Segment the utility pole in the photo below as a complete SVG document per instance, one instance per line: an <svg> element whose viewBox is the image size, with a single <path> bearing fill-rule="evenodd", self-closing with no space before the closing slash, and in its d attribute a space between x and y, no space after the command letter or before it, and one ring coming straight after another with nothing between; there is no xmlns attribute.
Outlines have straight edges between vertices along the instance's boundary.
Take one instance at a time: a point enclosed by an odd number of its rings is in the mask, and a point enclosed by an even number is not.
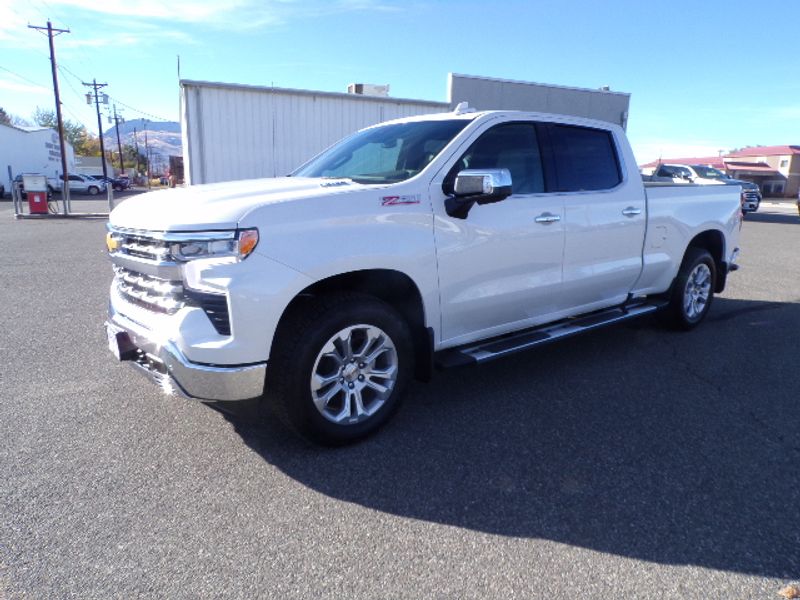
<svg viewBox="0 0 800 600"><path fill-rule="evenodd" d="M82 82L83 86L92 87L93 89L94 102L96 106L98 125L99 136L101 155L101 159L103 174L104 178L108 178L104 144L104 140L101 116L99 105L98 90L108 85L106 83L98 84L94 78L92 83ZM104 104L107 103L107 98L104 94ZM91 94L87 94L89 97ZM86 103L91 103L90 101Z"/></svg>
<svg viewBox="0 0 800 600"><path fill-rule="evenodd" d="M138 129L134 128L134 141L136 156L136 171L138 174L140 165L139 156L138 137L137 130Z"/></svg>
<svg viewBox="0 0 800 600"><path fill-rule="evenodd" d="M119 122L125 120L117 115L116 106L117 105L113 105L114 120L118 145L120 168L120 175L124 174L123 154L122 149L120 138L119 127Z"/></svg>
<svg viewBox="0 0 800 600"><path fill-rule="evenodd" d="M62 211L65 216L68 212L69 196L69 182L64 137L64 130L58 81L57 72L57 63L56 61L53 37L62 33L70 33L70 29L56 29L52 27L52 24L48 19L46 27L42 26L38 26L28 25L29 28L41 31L46 30L49 41L49 47L54 91L61 158L62 170Z"/></svg>
<svg viewBox="0 0 800 600"><path fill-rule="evenodd" d="M147 129L148 121L145 121L145 128L144 132L145 136L145 142L146 164L146 173L148 191L151 187L150 174L150 153L148 144L148 140Z"/></svg>

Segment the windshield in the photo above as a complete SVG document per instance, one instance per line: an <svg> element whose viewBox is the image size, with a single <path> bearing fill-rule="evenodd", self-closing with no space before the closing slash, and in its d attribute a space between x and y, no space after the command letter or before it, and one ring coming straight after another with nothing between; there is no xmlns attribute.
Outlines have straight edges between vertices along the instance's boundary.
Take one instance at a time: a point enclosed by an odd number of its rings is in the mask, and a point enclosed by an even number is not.
<svg viewBox="0 0 800 600"><path fill-rule="evenodd" d="M371 184L383 184L403 181L417 174L435 158L440 152L470 121L464 119L452 120L420 121L385 125L362 131L340 142L293 173L296 177L348 178L358 183Z"/></svg>
<svg viewBox="0 0 800 600"><path fill-rule="evenodd" d="M719 179L728 179L728 176L723 172L719 170L714 168L697 165L693 165L694 169L700 177L704 178Z"/></svg>

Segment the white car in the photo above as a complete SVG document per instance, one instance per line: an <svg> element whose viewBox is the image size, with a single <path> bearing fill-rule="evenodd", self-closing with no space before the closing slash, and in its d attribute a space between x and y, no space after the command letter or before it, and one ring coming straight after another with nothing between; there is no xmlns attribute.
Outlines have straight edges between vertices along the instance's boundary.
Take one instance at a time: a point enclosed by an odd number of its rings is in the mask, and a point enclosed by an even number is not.
<svg viewBox="0 0 800 600"><path fill-rule="evenodd" d="M71 192L85 193L91 195L95 195L107 192L107 186L105 182L97 180L91 177L78 174L68 174L69 188Z"/></svg>
<svg viewBox="0 0 800 600"><path fill-rule="evenodd" d="M487 361L597 327L657 311L677 328L692 329L702 321L736 263L742 218L739 189L729 186L644 186L623 129L609 123L573 117L507 111L457 112L408 118L367 128L331 147L287 177L195 186L149 193L128 201L111 212L107 242L114 268L107 325L109 347L119 359L129 361L166 387L200 400L237 400L261 396L299 434L322 443L346 443L372 433L394 414L410 377L430 378L432 369Z"/></svg>

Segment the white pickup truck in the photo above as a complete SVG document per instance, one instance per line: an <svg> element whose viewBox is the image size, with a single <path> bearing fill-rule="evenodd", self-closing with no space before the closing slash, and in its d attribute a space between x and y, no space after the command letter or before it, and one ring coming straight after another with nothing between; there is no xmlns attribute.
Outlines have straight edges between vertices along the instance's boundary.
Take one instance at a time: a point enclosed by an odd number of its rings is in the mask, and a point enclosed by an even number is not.
<svg viewBox="0 0 800 600"><path fill-rule="evenodd" d="M396 411L409 377L428 378L435 368L483 362L583 331L659 310L672 325L689 330L702 321L736 263L742 217L739 188L729 186L644 185L622 128L607 123L573 117L517 112L473 112L461 109L451 113L408 118L366 128L330 148L287 177L196 186L150 193L122 203L110 216L107 244L115 271L106 326L110 348L117 357L139 367L166 388L195 399L229 401L260 397L300 434L323 444L347 443L373 432Z"/></svg>
<svg viewBox="0 0 800 600"><path fill-rule="evenodd" d="M758 211L762 197L759 186L753 182L731 178L724 172L707 165L697 164L668 164L662 163L658 167L643 170L643 180L648 181L671 181L675 183L690 183L700 185L734 185L742 188L742 207L744 213Z"/></svg>

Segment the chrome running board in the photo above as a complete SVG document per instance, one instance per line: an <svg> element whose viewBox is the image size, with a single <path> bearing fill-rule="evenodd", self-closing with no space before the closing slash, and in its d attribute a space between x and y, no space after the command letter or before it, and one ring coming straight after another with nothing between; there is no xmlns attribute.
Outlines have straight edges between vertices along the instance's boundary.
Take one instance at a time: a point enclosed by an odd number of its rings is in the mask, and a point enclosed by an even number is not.
<svg viewBox="0 0 800 600"><path fill-rule="evenodd" d="M541 326L488 339L441 351L435 354L435 365L440 368L447 368L469 364L482 363L581 333L655 312L666 305L666 301L649 301L635 304L629 304L551 323Z"/></svg>

